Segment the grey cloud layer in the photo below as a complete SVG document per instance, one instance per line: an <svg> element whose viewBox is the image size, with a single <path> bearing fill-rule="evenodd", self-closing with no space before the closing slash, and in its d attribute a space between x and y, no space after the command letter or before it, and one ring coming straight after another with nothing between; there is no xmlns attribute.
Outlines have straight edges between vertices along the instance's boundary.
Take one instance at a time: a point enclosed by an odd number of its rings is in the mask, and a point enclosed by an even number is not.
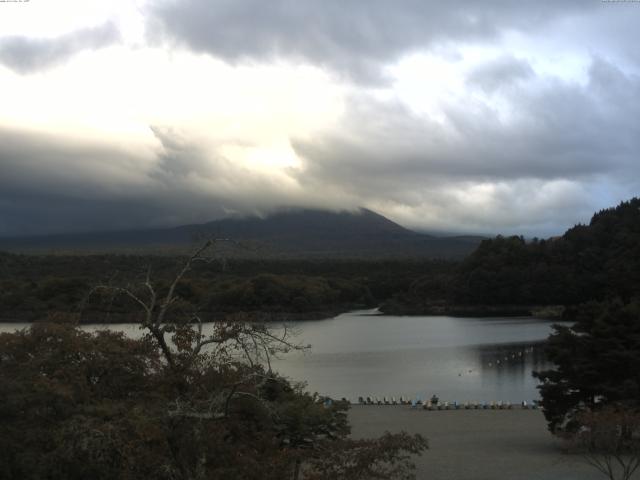
<svg viewBox="0 0 640 480"><path fill-rule="evenodd" d="M516 83L530 79L535 76L534 71L526 60L516 58L512 56L504 56L496 60L484 64L479 67L468 77L467 81L470 87L478 86L487 93L492 93L499 89L509 87Z"/></svg>
<svg viewBox="0 0 640 480"><path fill-rule="evenodd" d="M500 59L470 75L468 83L487 89L487 75L492 93L495 70L514 72L512 81L502 73L500 96L509 106L511 117L504 121L498 108L493 107L491 94L480 102L470 93L466 101L445 105L445 121L420 116L393 102L375 102L370 99L357 100L340 125L313 140L295 140L293 144L299 155L306 159L306 167L298 179L313 189L323 184L340 185L372 205L387 205L390 210L414 211L406 218L415 225L426 219L445 228L480 230L490 228L548 234L560 231L578 217L583 218L594 210L638 193L640 189L640 166L637 157L640 147L639 125L631 119L640 118L640 105L632 99L640 94L640 77L624 74L613 65L599 59L594 60L587 85L565 83L556 79L536 78L527 62ZM514 80L527 80L536 85L523 85Z"/></svg>
<svg viewBox="0 0 640 480"><path fill-rule="evenodd" d="M490 233L557 234L578 220L586 221L592 212L640 192L640 168L636 159L640 146L639 125L629 119L640 118L640 105L632 100L640 95L640 78L625 74L609 63L595 58L587 84L581 85L535 77L523 62L500 59L482 68L482 75L516 65L514 79L480 102L445 105L445 122L411 112L399 103L376 101L366 93L352 98L340 123L312 140L292 139L292 145L304 162L301 169L289 168L279 176L257 173L224 157L216 146L206 145L178 129L153 127L158 146L152 158L142 158L108 145L70 143L57 138L0 129L0 234L149 226L208 221L229 212L264 213L279 206L370 207L412 227ZM500 95L516 114L506 125L492 105L493 95ZM485 92L483 85L477 85L478 72L471 72L468 83ZM229 143L230 139L220 139L218 147Z"/></svg>
<svg viewBox="0 0 640 480"><path fill-rule="evenodd" d="M206 144L178 128L153 127L157 148L150 158L106 144L80 143L33 133L0 129L0 235L152 226L207 221L230 212L261 213L280 206L369 207L411 226L447 230L555 235L598 209L640 193L640 78L629 71L638 71L638 6L607 6L600 2L542 0L535 2L518 2L465 0L454 4L422 0L390 1L194 0L160 1L149 7L148 33L155 42L170 41L230 62L283 60L313 64L356 80L340 123L311 138L291 138L291 143L304 165L272 175L255 172L224 157L221 147L240 140L219 139ZM506 53L468 73L462 98L442 102L441 116L414 113L406 103L377 100L366 87L380 87L385 66L407 53L421 49L443 49L455 56L457 43L485 42ZM83 30L54 39L0 38L0 61L19 73L31 73L66 60L77 51L105 46L118 39L115 26L108 24L98 28ZM534 33L528 40L545 48L596 52L583 84L539 74L526 57L513 54L503 44L505 32Z"/></svg>
<svg viewBox="0 0 640 480"><path fill-rule="evenodd" d="M153 132L158 142L155 152L148 158L110 144L92 141L80 142L43 134L0 127L0 236L6 236L167 226L209 221L231 213L262 214L282 205L341 207L340 197L334 205L322 200L322 193L306 192L297 188L291 178L287 187L279 178L249 170L231 161L183 133L169 128L153 127Z"/></svg>
<svg viewBox="0 0 640 480"><path fill-rule="evenodd" d="M402 177L409 181L423 181L425 177L456 177L468 180L510 180L518 178L575 178L609 172L613 169L631 166L640 145L637 122L629 121L640 114L640 106L631 99L640 93L639 77L623 75L616 67L597 59L591 69L590 82L585 86L552 80L540 79L535 88L514 85L503 78L501 94L510 111L508 121L501 119L501 109L493 105L494 96L480 100L470 93L463 101L444 105L445 121L409 112L407 107L395 102L377 102L367 97L354 101L341 125L313 141L295 141L297 152L310 160L309 167L317 178L336 180L369 173L375 179ZM533 78L532 71L526 62L519 62L517 72L524 71L527 78ZM501 71L505 64L500 59L496 65ZM493 71L493 65L487 65L482 72ZM470 76L476 81L477 71Z"/></svg>
<svg viewBox="0 0 640 480"><path fill-rule="evenodd" d="M65 140L51 135L14 129L0 128L0 231L0 235L11 235L121 227L129 227L144 219L139 214L145 210L149 194L141 159L111 145Z"/></svg>
<svg viewBox="0 0 640 480"><path fill-rule="evenodd" d="M327 67L361 81L379 81L382 77L381 64L393 61L403 54L441 42L492 40L507 30L530 30L567 15L596 8L596 2L542 0L535 2L517 2L465 0L454 3L430 0L407 0L400 2L381 0L354 1L328 0L321 1L303 0L244 1L226 0L213 2L206 0L161 1L150 7L150 36L169 38L197 51L204 51L232 62L247 60L266 61L279 58L288 58Z"/></svg>
<svg viewBox="0 0 640 480"><path fill-rule="evenodd" d="M55 38L36 38L17 36L0 37L0 63L20 74L28 74L54 66L67 60L77 53L84 50L92 50L104 47L116 42L120 37L117 27L111 21L97 27L81 29Z"/></svg>

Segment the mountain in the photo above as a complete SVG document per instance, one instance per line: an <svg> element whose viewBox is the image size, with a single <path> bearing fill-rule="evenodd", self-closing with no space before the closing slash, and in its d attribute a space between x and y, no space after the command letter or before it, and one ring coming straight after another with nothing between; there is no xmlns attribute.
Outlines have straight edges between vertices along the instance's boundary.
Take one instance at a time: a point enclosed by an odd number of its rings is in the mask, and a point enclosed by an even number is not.
<svg viewBox="0 0 640 480"><path fill-rule="evenodd" d="M361 257L365 256L450 258L463 257L475 249L483 238L474 236L437 237L412 231L370 210L362 209L355 212L336 212L320 210L297 209L280 211L264 218L258 217L233 217L206 223L169 228L14 238L0 238L0 250L17 251L89 251L140 250L171 251L192 248L206 238L224 238L239 242L239 247L233 248L230 254L249 256L257 255L329 257Z"/></svg>

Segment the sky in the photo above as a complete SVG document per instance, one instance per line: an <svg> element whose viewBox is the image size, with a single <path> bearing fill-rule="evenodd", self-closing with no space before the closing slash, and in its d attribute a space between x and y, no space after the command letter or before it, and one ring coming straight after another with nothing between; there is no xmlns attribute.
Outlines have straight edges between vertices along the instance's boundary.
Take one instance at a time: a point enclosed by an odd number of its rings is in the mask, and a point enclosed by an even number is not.
<svg viewBox="0 0 640 480"><path fill-rule="evenodd" d="M372 209L407 227L423 231L552 236L589 219L593 212L640 194L640 1L562 0L516 2L501 0L461 0L454 2L423 0L55 0L4 1L0 1L0 236L8 236L167 226L203 222L231 215L264 215L282 208Z"/></svg>

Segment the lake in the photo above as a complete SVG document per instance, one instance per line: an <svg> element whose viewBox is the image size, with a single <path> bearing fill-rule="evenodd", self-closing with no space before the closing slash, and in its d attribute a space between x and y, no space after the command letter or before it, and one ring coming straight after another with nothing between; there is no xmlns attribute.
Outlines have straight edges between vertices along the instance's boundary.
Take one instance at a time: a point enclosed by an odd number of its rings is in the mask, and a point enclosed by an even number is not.
<svg viewBox="0 0 640 480"><path fill-rule="evenodd" d="M315 322L296 322L291 325L298 329L301 342L313 344L311 351L305 354L295 353L275 362L274 368L293 379L306 379L311 390L337 398L345 397L355 400L360 396L401 396L428 398L435 394L446 401L504 401L517 402L539 398L532 371L551 367L544 357L543 342L551 331L552 322L533 318L459 318L440 316L402 316L372 315L373 311L347 313L331 319Z"/></svg>
<svg viewBox="0 0 640 480"><path fill-rule="evenodd" d="M293 380L306 380L310 390L337 398L346 397L354 401L360 396L399 396L427 398L436 393L442 401L498 401L521 402L539 398L532 371L550 367L543 354L543 341L551 331L551 322L533 318L458 318L442 316L399 316L377 315L375 310L346 313L328 320L297 322L288 322L287 327L296 329L298 343L312 345L311 350L305 353L295 352L273 362L274 369ZM123 331L134 337L140 334L137 324L119 325L92 325L84 327L88 331L105 328ZM10 331L26 326L23 324L0 324L0 331Z"/></svg>

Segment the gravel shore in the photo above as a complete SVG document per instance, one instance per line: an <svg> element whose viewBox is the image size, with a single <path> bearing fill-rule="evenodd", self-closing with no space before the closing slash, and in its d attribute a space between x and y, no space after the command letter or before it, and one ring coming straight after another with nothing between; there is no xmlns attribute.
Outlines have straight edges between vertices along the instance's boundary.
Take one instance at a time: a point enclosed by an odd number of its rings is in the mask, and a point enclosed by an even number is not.
<svg viewBox="0 0 640 480"><path fill-rule="evenodd" d="M592 467L588 466L580 456L562 453L562 444L547 431L542 411L536 410L476 410L430 411L403 406L369 406L353 405L349 413L353 438L378 436L386 431L397 432L402 430L412 433L420 433L428 439L430 447L416 462L418 479L442 480L603 480L603 476Z"/></svg>

